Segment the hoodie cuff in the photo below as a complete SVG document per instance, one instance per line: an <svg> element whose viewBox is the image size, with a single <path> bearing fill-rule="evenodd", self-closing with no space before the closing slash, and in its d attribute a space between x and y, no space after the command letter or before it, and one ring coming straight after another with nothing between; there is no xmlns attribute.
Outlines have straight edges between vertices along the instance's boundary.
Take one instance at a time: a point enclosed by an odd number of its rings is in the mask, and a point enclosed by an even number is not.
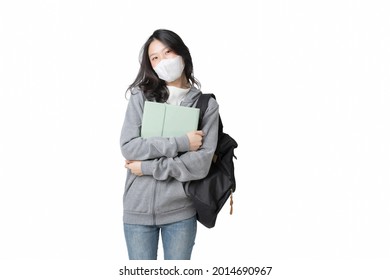
<svg viewBox="0 0 390 280"><path fill-rule="evenodd" d="M175 139L177 144L178 150L178 152L185 152L189 151L189 140L187 136L188 135L183 135L185 136L175 137Z"/></svg>
<svg viewBox="0 0 390 280"><path fill-rule="evenodd" d="M151 160L147 160L149 161L142 161L141 164L141 170L143 175L153 175L153 169L154 171L153 162L155 161Z"/></svg>

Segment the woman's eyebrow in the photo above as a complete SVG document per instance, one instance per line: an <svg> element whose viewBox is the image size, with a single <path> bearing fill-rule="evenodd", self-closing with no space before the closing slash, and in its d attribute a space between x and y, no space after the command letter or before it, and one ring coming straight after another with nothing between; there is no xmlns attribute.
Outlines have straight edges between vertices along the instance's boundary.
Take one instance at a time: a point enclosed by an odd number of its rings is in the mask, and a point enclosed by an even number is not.
<svg viewBox="0 0 390 280"><path fill-rule="evenodd" d="M149 55L149 58L153 56L154 55L159 54L157 53L162 52L166 49L170 47L166 47L161 50L161 51L153 53Z"/></svg>

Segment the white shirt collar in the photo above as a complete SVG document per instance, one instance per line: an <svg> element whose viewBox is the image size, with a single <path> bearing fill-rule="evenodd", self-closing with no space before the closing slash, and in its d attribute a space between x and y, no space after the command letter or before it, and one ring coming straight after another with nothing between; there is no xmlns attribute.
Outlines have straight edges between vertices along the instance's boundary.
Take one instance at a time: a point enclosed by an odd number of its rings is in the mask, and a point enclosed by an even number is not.
<svg viewBox="0 0 390 280"><path fill-rule="evenodd" d="M189 91L190 91L190 88L185 89L176 87L174 86L167 86L167 87L169 91L169 96L167 101L165 102L172 105L180 105L181 102Z"/></svg>

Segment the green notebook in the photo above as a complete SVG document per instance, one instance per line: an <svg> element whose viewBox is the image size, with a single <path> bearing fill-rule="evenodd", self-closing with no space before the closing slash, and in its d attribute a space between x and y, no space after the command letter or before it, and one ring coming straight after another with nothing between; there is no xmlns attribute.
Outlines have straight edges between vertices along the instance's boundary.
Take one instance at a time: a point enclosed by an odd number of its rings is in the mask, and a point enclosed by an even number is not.
<svg viewBox="0 0 390 280"><path fill-rule="evenodd" d="M172 105L161 103L145 101L142 123L141 133L141 137L145 138L154 136L173 137L183 136L188 132L197 130L199 118L199 109L197 108L188 107Z"/></svg>

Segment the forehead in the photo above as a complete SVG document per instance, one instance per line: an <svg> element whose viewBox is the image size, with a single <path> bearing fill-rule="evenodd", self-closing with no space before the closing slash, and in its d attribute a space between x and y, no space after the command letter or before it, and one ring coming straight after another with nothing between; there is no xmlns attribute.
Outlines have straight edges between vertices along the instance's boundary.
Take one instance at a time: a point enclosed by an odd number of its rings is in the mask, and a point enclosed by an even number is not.
<svg viewBox="0 0 390 280"><path fill-rule="evenodd" d="M164 49L168 47L160 41L156 39L152 41L149 46L148 51L149 56L153 54L158 53L164 50Z"/></svg>

